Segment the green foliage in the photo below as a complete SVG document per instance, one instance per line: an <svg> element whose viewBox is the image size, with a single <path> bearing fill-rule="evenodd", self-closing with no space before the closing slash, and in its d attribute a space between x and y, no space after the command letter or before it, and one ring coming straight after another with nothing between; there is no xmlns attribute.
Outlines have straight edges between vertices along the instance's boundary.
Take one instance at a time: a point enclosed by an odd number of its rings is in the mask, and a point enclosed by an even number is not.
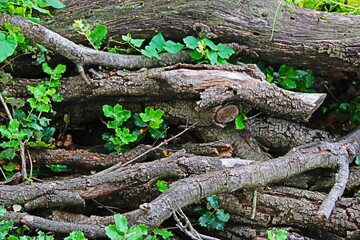
<svg viewBox="0 0 360 240"><path fill-rule="evenodd" d="M4 149L0 154L0 159L13 159L18 151L20 150L20 140L24 143L25 147L47 148L51 148L54 146L48 143L55 131L55 128L49 127L50 119L40 116L44 112L53 112L51 104L52 101L61 101L62 99L61 95L57 93L60 80L61 74L65 72L66 67L63 65L58 65L55 69L51 69L47 64L43 64L43 72L50 74L50 79L51 80L39 83L36 87L29 86L28 89L34 96L26 101L30 103L30 110L26 113L21 109L14 109L13 114L14 119L11 119L7 125L0 125L0 133L3 139L8 139L1 142L0 147ZM14 99L7 95L4 99L9 105L9 99ZM33 113L37 111L37 115Z"/></svg>
<svg viewBox="0 0 360 240"><path fill-rule="evenodd" d="M268 239L271 240L286 240L288 233L286 231L282 230L280 230L275 233L271 230L269 230L268 233Z"/></svg>
<svg viewBox="0 0 360 240"><path fill-rule="evenodd" d="M177 43L170 40L166 41L160 32L151 39L150 43L142 48L141 47L145 39L132 39L131 34L123 35L122 38L123 42L113 40L111 41L120 44L127 44L133 49L150 58L155 58L160 59L159 53L164 52L177 53L183 49L191 49L194 51L189 55L199 63L221 64L228 63L226 60L230 58L235 52L232 48L220 43L217 45L210 40L206 38L202 39L198 39L194 37L190 36L183 39L185 45L181 43ZM124 51L128 51L128 49L114 47L109 50L110 52L117 53Z"/></svg>
<svg viewBox="0 0 360 240"><path fill-rule="evenodd" d="M106 234L111 240L125 239L128 240L138 240L142 239L143 236L147 235L147 231L148 227L144 225L132 226L130 229L128 226L127 220L125 216L119 214L115 214L117 215L114 215L115 221L115 225L110 225L105 228Z"/></svg>
<svg viewBox="0 0 360 240"><path fill-rule="evenodd" d="M57 0L2 0L0 3L0 12L4 12L10 14L14 14L19 15L28 19L38 22L40 21L39 18L33 18L32 16L33 10L35 10L41 13L50 15L50 11L44 8L46 8L50 6L54 8L58 9L66 7L61 1Z"/></svg>
<svg viewBox="0 0 360 240"><path fill-rule="evenodd" d="M68 169L67 165L46 165L46 167L47 167L53 171L54 172L67 172L68 170Z"/></svg>
<svg viewBox="0 0 360 240"><path fill-rule="evenodd" d="M359 155L355 157L355 161L356 165L360 166L360 155Z"/></svg>
<svg viewBox="0 0 360 240"><path fill-rule="evenodd" d="M206 207L206 208L199 206L195 208L195 211L202 215L200 217L198 221L201 226L206 227L209 229L223 230L226 222L230 219L230 215L227 213L225 213L223 209L220 209L218 198L216 195L213 195L206 197L207 202Z"/></svg>
<svg viewBox="0 0 360 240"><path fill-rule="evenodd" d="M77 31L80 34L86 37L86 38L94 49L100 49L100 48L106 37L107 33L107 27L103 25L99 25L92 30L90 29L92 28L90 24L86 23L85 20L75 20L73 26Z"/></svg>
<svg viewBox="0 0 360 240"><path fill-rule="evenodd" d="M220 43L217 45L210 40L206 38L198 39L192 36L185 37L183 40L187 48L191 49L194 51L189 55L199 63L221 64L229 63L225 60L230 58L235 52L232 48Z"/></svg>
<svg viewBox="0 0 360 240"><path fill-rule="evenodd" d="M325 113L329 111L335 111L336 116L341 120L346 121L346 122L349 126L350 129L354 129L358 126L360 125L360 96L356 96L353 100L349 102L337 103L333 104L328 107L323 107L323 113Z"/></svg>
<svg viewBox="0 0 360 240"><path fill-rule="evenodd" d="M63 239L66 240L85 240L88 238L85 238L84 233L80 231L73 231L75 232L71 232L69 236Z"/></svg>
<svg viewBox="0 0 360 240"><path fill-rule="evenodd" d="M292 66L285 65L281 65L277 72L270 66L266 68L265 63L260 61L261 62L257 62L258 67L264 72L266 76L266 80L271 83L274 83L281 87L285 89L302 92L312 93L316 91L310 89L314 84L314 75L303 70L299 70Z"/></svg>
<svg viewBox="0 0 360 240"><path fill-rule="evenodd" d="M158 180L157 183L157 188L159 192L166 192L164 191L168 190L168 186L166 182L164 181Z"/></svg>
<svg viewBox="0 0 360 240"><path fill-rule="evenodd" d="M104 146L112 151L114 149L118 152L123 152L128 150L128 144L135 142L143 137L143 132L150 131L152 138L162 138L166 136L166 129L167 125L163 122L162 115L165 113L159 109L155 110L149 107L145 109L145 113L136 114L135 113L131 119L132 115L130 111L123 109L121 105L117 104L113 107L106 105L103 106L103 112L106 117L114 119L107 122L107 127L115 130L115 136L108 133L103 134L103 139L109 142ZM128 125L130 128L125 127L123 128L120 127L124 124ZM136 128L138 127L142 129ZM133 129L133 131L129 129Z"/></svg>
<svg viewBox="0 0 360 240"><path fill-rule="evenodd" d="M239 130L241 130L245 128L244 120L245 120L248 118L245 116L248 111L246 108L245 108L240 104L238 104L239 110L240 108L240 112L239 114L235 119L235 128Z"/></svg>
<svg viewBox="0 0 360 240"><path fill-rule="evenodd" d="M334 13L349 14L360 14L360 1L356 0L284 0L289 4L293 4L298 6L301 7L322 11Z"/></svg>

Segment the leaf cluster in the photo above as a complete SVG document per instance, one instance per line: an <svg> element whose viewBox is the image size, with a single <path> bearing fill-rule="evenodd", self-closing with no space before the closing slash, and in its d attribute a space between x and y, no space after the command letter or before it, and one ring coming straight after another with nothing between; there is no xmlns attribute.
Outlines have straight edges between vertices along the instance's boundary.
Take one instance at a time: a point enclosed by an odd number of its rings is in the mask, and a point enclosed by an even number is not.
<svg viewBox="0 0 360 240"><path fill-rule="evenodd" d="M35 10L41 13L50 15L50 11L46 8L51 6L52 7L56 9L58 9L66 7L61 1L57 0L2 0L0 3L0 12L4 12L10 14L16 14L38 23L39 23L41 19L32 17L33 10Z"/></svg>
<svg viewBox="0 0 360 240"><path fill-rule="evenodd" d="M77 31L81 35L85 36L88 41L94 49L100 49L100 48L104 41L106 37L107 33L107 27L103 25L99 25L93 29L90 28L92 28L90 24L86 23L85 20L75 20L73 26Z"/></svg>
<svg viewBox="0 0 360 240"><path fill-rule="evenodd" d="M115 214L114 217L115 221L115 225L110 225L105 228L106 234L111 240L116 240L120 239L129 240L140 240L147 235L148 236L144 239L147 240L152 240L169 239L173 234L169 231L165 229L154 229L151 234L148 235L148 227L144 225L139 225L130 227L129 229L128 224L126 217L120 214Z"/></svg>
<svg viewBox="0 0 360 240"><path fill-rule="evenodd" d="M268 233L268 239L271 240L286 240L287 238L288 233L284 230L279 230L275 233L271 230L269 230Z"/></svg>
<svg viewBox="0 0 360 240"><path fill-rule="evenodd" d="M206 207L197 206L194 210L200 214L202 214L198 220L200 225L209 229L223 230L225 226L225 223L230 219L230 215L220 208L218 197L216 195L213 195L206 197L207 202Z"/></svg>
<svg viewBox="0 0 360 240"><path fill-rule="evenodd" d="M356 96L353 100L349 102L337 103L332 104L328 107L323 107L322 109L324 114L325 113L329 111L335 111L336 116L341 120L346 121L348 124L350 129L354 129L358 126L360 126L360 96Z"/></svg>
<svg viewBox="0 0 360 240"><path fill-rule="evenodd" d="M292 66L285 65L281 65L276 72L273 67L270 66L266 67L264 62L259 61L261 62L257 62L258 67L264 72L266 76L266 80L271 83L274 83L284 89L302 92L312 93L316 92L312 89L310 89L314 84L314 78L313 74L303 70L299 70Z"/></svg>
<svg viewBox="0 0 360 240"><path fill-rule="evenodd" d="M7 125L0 125L0 133L3 139L8 139L1 142L0 147L4 149L0 154L0 159L13 159L18 151L20 150L20 141L23 141L25 147L48 148L53 148L53 145L49 144L50 139L55 132L55 128L49 126L51 120L40 115L45 112L55 112L52 108L51 101L61 101L62 99L61 95L57 92L60 81L61 74L65 72L66 67L63 65L59 65L52 70L47 64L43 64L43 72L50 74L50 79L51 80L39 83L36 87L28 86L28 90L33 94L32 98L27 99L27 101L30 105L30 110L26 112L18 107L24 106L26 104L21 99L17 99L10 96L5 96L1 93L6 103L16 108L13 111L13 119L11 119Z"/></svg>
<svg viewBox="0 0 360 240"><path fill-rule="evenodd" d="M311 9L321 11L344 14L360 14L360 1L356 0L284 0L289 4L293 4L297 6Z"/></svg>
<svg viewBox="0 0 360 240"><path fill-rule="evenodd" d="M130 111L122 108L122 105L117 104L113 107L106 105L103 106L103 112L105 116L112 119L107 122L107 127L110 129L114 129L115 133L114 135L107 133L103 134L103 139L109 142L104 146L110 150L114 149L118 152L123 152L128 150L128 144L132 143L143 138L145 134L148 130L153 138L164 138L166 135L166 130L167 126L164 122L162 118L164 111L159 109L155 110L153 108L147 107L144 113L136 114L132 115ZM124 123L128 127L122 127Z"/></svg>

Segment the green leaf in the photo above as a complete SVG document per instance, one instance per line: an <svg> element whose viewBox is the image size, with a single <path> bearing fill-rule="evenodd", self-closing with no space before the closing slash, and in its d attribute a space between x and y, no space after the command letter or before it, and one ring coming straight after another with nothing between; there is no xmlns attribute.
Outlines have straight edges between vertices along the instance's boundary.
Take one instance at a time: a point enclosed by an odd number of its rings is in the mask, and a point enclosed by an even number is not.
<svg viewBox="0 0 360 240"><path fill-rule="evenodd" d="M142 54L150 58L153 58L154 57L160 60L160 55L159 57L158 53L156 49L156 46L146 46L144 51L144 49L141 50L141 52Z"/></svg>
<svg viewBox="0 0 360 240"><path fill-rule="evenodd" d="M165 43L165 40L162 34L163 33L158 33L158 34L154 36L151 40L149 44L149 46L154 47L159 51L163 51Z"/></svg>
<svg viewBox="0 0 360 240"><path fill-rule="evenodd" d="M66 240L84 240L88 238L85 238L84 233L80 231L75 231L71 232L69 236L63 239Z"/></svg>
<svg viewBox="0 0 360 240"><path fill-rule="evenodd" d="M37 239L35 240L52 240L55 238L52 236L48 236L43 232L39 231L38 234Z"/></svg>
<svg viewBox="0 0 360 240"><path fill-rule="evenodd" d="M279 240L286 240L288 233L286 231L282 230L278 230L276 234L276 239Z"/></svg>
<svg viewBox="0 0 360 240"><path fill-rule="evenodd" d="M226 214L223 209L218 209L216 213L216 217L221 221L223 222L227 222L230 218L230 216L227 212Z"/></svg>
<svg viewBox="0 0 360 240"><path fill-rule="evenodd" d="M8 164L2 166L2 167L5 171L9 171L10 172L15 170L18 165L15 163L10 163Z"/></svg>
<svg viewBox="0 0 360 240"><path fill-rule="evenodd" d="M204 227L208 227L209 229L209 223L213 222L215 221L215 217L212 213L208 212L207 212L201 216L198 221L200 225Z"/></svg>
<svg viewBox="0 0 360 240"><path fill-rule="evenodd" d="M142 119L138 113L134 114L132 117L132 122L136 125L134 126L140 127L142 128L147 127L148 124L142 120Z"/></svg>
<svg viewBox="0 0 360 240"><path fill-rule="evenodd" d="M360 165L360 155L359 155L355 157L355 162L359 167Z"/></svg>
<svg viewBox="0 0 360 240"><path fill-rule="evenodd" d="M7 234L8 234L10 230L13 226L13 221L1 221L0 228L0 239L4 239Z"/></svg>
<svg viewBox="0 0 360 240"><path fill-rule="evenodd" d="M67 6L58 0L46 0L46 4L47 3L54 8L59 9L66 7Z"/></svg>
<svg viewBox="0 0 360 240"><path fill-rule="evenodd" d="M216 51L212 50L206 52L206 56L210 61L211 64L214 65L218 63L217 58L218 60L218 55Z"/></svg>
<svg viewBox="0 0 360 240"><path fill-rule="evenodd" d="M6 208L4 206L0 206L0 218L4 216L6 212Z"/></svg>
<svg viewBox="0 0 360 240"><path fill-rule="evenodd" d="M60 74L65 73L66 69L66 65L60 64L58 64L53 71L53 73ZM54 87L56 86L51 86Z"/></svg>
<svg viewBox="0 0 360 240"><path fill-rule="evenodd" d="M54 172L68 172L68 168L67 165L47 165L45 166L49 168Z"/></svg>
<svg viewBox="0 0 360 240"><path fill-rule="evenodd" d="M5 35L4 33L0 32L0 62L4 61L5 59L13 54L18 44L16 40L13 36L9 35Z"/></svg>
<svg viewBox="0 0 360 240"><path fill-rule="evenodd" d="M11 119L13 120L10 120L8 127L8 130L13 133L17 132L19 128L19 121L15 119Z"/></svg>
<svg viewBox="0 0 360 240"><path fill-rule="evenodd" d="M202 39L207 46L211 49L215 51L219 50L218 49L218 47L210 40L206 38Z"/></svg>
<svg viewBox="0 0 360 240"><path fill-rule="evenodd" d="M6 103L7 103L13 107L17 108L21 108L21 107L25 106L25 101L21 100L23 99L11 97L10 98L6 98Z"/></svg>
<svg viewBox="0 0 360 240"><path fill-rule="evenodd" d="M0 159L9 159L9 160L14 158L16 155L16 150L12 148L8 148L6 149L0 153Z"/></svg>
<svg viewBox="0 0 360 240"><path fill-rule="evenodd" d="M43 73L44 72L48 74L51 75L53 74L53 72L52 68L49 67L47 63L43 63L42 66Z"/></svg>
<svg viewBox="0 0 360 240"><path fill-rule="evenodd" d="M128 223L126 217L120 214L116 214L114 215L116 230L120 232L124 232L128 230Z"/></svg>
<svg viewBox="0 0 360 240"><path fill-rule="evenodd" d="M245 128L245 126L244 121L245 117L244 115L240 115L236 117L235 122L236 129L241 130Z"/></svg>
<svg viewBox="0 0 360 240"><path fill-rule="evenodd" d="M196 49L198 47L198 43L200 40L192 36L189 36L183 39L183 40L186 45L186 47L190 48L191 49ZM197 58L196 60L198 60Z"/></svg>
<svg viewBox="0 0 360 240"><path fill-rule="evenodd" d="M165 43L164 49L170 53L177 53L183 49L184 47L184 45L180 43L176 43L170 40Z"/></svg>
<svg viewBox="0 0 360 240"><path fill-rule="evenodd" d="M113 107L112 107L108 105L103 105L102 109L105 116L108 117L112 117L112 119L114 115L114 111Z"/></svg>
<svg viewBox="0 0 360 240"><path fill-rule="evenodd" d="M219 43L218 46L218 55L222 58L227 59L236 52L232 49L232 48L221 43Z"/></svg>
<svg viewBox="0 0 360 240"><path fill-rule="evenodd" d="M215 208L219 208L218 197L215 195L210 195L212 196L207 196L206 199L211 206L211 207Z"/></svg>
<svg viewBox="0 0 360 240"><path fill-rule="evenodd" d="M189 54L191 58L195 60L199 60L203 58L203 55L199 52L196 50L195 50Z"/></svg>
<svg viewBox="0 0 360 240"><path fill-rule="evenodd" d="M156 234L162 236L163 239L167 239L172 236L173 236L173 233L169 231L166 229L161 229L157 231Z"/></svg>
<svg viewBox="0 0 360 240"><path fill-rule="evenodd" d="M124 233L122 232L118 232L115 226L116 225L110 225L106 227L105 228L105 232L108 237L112 240L119 240L124 239Z"/></svg>
<svg viewBox="0 0 360 240"><path fill-rule="evenodd" d="M126 239L129 240L141 240L144 235L147 235L147 231L148 227L144 225L137 225L139 226L134 226L130 228L128 232L126 234Z"/></svg>
<svg viewBox="0 0 360 240"><path fill-rule="evenodd" d="M49 143L50 140L54 134L56 130L55 127L46 127L48 128L44 128L42 132L43 135L41 139L43 141L46 143Z"/></svg>
<svg viewBox="0 0 360 240"><path fill-rule="evenodd" d="M167 183L164 181L158 180L157 183L157 188L159 192L165 192L168 188Z"/></svg>
<svg viewBox="0 0 360 240"><path fill-rule="evenodd" d="M141 46L145 40L146 39L131 39L130 42L132 44L136 47L141 47Z"/></svg>
<svg viewBox="0 0 360 240"><path fill-rule="evenodd" d="M93 30L92 31L90 35L90 40L94 45L96 49L99 49L101 45L105 39L107 34L107 27L103 25L99 25Z"/></svg>
<svg viewBox="0 0 360 240"><path fill-rule="evenodd" d="M296 84L293 80L289 78L285 78L284 80L283 78L283 87L287 89L292 89L296 88L297 85Z"/></svg>

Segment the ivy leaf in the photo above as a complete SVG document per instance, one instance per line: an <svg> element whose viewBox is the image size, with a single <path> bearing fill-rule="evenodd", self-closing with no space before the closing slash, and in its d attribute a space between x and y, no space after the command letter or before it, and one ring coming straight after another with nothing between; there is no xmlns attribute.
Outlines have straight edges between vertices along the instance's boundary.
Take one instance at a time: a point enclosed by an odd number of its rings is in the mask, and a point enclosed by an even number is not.
<svg viewBox="0 0 360 240"><path fill-rule="evenodd" d="M0 32L0 62L4 61L5 59L13 54L18 44L16 40L13 36L9 35L5 35L5 34Z"/></svg>
<svg viewBox="0 0 360 240"><path fill-rule="evenodd" d="M106 227L105 226L105 231L107 236L112 240L117 240L124 239L124 233L122 232L118 232L115 225L110 225Z"/></svg>
<svg viewBox="0 0 360 240"><path fill-rule="evenodd" d="M170 53L177 53L183 49L184 45L180 43L176 43L170 40L165 43L164 49Z"/></svg>
<svg viewBox="0 0 360 240"><path fill-rule="evenodd" d="M164 191L168 190L168 186L166 182L164 181L158 180L157 183L157 188L159 192L166 192Z"/></svg>
<svg viewBox="0 0 360 240"><path fill-rule="evenodd" d="M149 125L145 122L144 122L138 113L137 113L133 115L132 118L133 122L135 125L136 126L142 128L146 127Z"/></svg>
<svg viewBox="0 0 360 240"><path fill-rule="evenodd" d="M209 223L214 222L215 218L213 214L209 212L207 212L201 216L198 221L200 225L204 227L208 227L209 229Z"/></svg>
<svg viewBox="0 0 360 240"><path fill-rule="evenodd" d="M130 42L132 44L136 47L141 47L142 43L146 40L144 39L131 39Z"/></svg>
<svg viewBox="0 0 360 240"><path fill-rule="evenodd" d="M232 49L232 48L221 43L219 43L218 46L218 55L222 58L226 59L228 58L236 52Z"/></svg>
<svg viewBox="0 0 360 240"><path fill-rule="evenodd" d="M68 170L68 169L67 165L47 165L45 166L49 168L54 172L67 172Z"/></svg>
<svg viewBox="0 0 360 240"><path fill-rule="evenodd" d="M165 40L162 34L163 33L158 33L158 34L154 36L151 40L149 44L149 46L153 47L159 51L163 51L164 50Z"/></svg>
<svg viewBox="0 0 360 240"><path fill-rule="evenodd" d="M203 39L203 40L207 46L211 49L215 51L218 51L218 47L210 40L206 38Z"/></svg>
<svg viewBox="0 0 360 240"><path fill-rule="evenodd" d="M148 227L144 225L138 225L136 226L132 226L126 234L126 239L129 240L141 240L144 235L147 235L147 231Z"/></svg>
<svg viewBox="0 0 360 240"><path fill-rule="evenodd" d="M11 119L13 120L10 120L8 127L8 130L13 133L17 132L19 128L19 121L15 119Z"/></svg>
<svg viewBox="0 0 360 240"><path fill-rule="evenodd" d="M283 79L283 87L285 87L287 89L292 89L296 88L297 85L296 84L292 79L287 77L288 78Z"/></svg>
<svg viewBox="0 0 360 240"><path fill-rule="evenodd" d="M192 59L197 60L199 60L203 58L203 55L199 52L196 50L193 51L193 52L188 55L190 55Z"/></svg>
<svg viewBox="0 0 360 240"><path fill-rule="evenodd" d="M149 45L145 47L145 51L143 48L141 51L142 54L150 58L153 58L154 57L160 60L160 56L159 56L155 45L151 46L149 46Z"/></svg>
<svg viewBox="0 0 360 240"><path fill-rule="evenodd" d="M66 240L85 240L88 238L85 238L84 233L80 231L75 231L71 232L69 236L63 239Z"/></svg>
<svg viewBox="0 0 360 240"><path fill-rule="evenodd" d="M54 8L59 9L66 7L67 6L58 0L46 0L46 4L47 3Z"/></svg>
<svg viewBox="0 0 360 240"><path fill-rule="evenodd" d="M14 158L16 154L16 150L12 148L8 148L6 149L0 153L0 159L12 159Z"/></svg>
<svg viewBox="0 0 360 240"><path fill-rule="evenodd" d="M358 155L357 157L356 155L355 162L359 167L360 165L360 155Z"/></svg>
<svg viewBox="0 0 360 240"><path fill-rule="evenodd" d="M190 48L191 49L196 49L198 47L198 43L200 40L192 36L189 36L183 39L183 40L186 45L186 47Z"/></svg>
<svg viewBox="0 0 360 240"><path fill-rule="evenodd" d="M107 27L103 25L98 25L95 29L91 31L90 38L90 40L94 45L96 49L99 49L101 45L106 37L107 33Z"/></svg>
<svg viewBox="0 0 360 240"><path fill-rule="evenodd" d="M236 117L235 122L236 129L241 130L245 128L245 126L244 121L245 117L244 115L240 115Z"/></svg>
<svg viewBox="0 0 360 240"><path fill-rule="evenodd" d="M173 236L173 233L169 231L166 229L161 229L157 231L156 234L157 235L163 236L161 237L164 239L169 239L169 237Z"/></svg>
<svg viewBox="0 0 360 240"><path fill-rule="evenodd" d="M116 230L120 232L124 232L128 230L128 223L126 217L120 214L116 214L114 215Z"/></svg>
<svg viewBox="0 0 360 240"><path fill-rule="evenodd" d="M213 50L209 50L211 51L207 51L206 54L207 58L209 59L211 64L213 65L217 64L217 60L218 56L217 52Z"/></svg>
<svg viewBox="0 0 360 240"><path fill-rule="evenodd" d="M230 216L227 212L226 214L223 209L218 209L217 213L216 211L216 216L219 220L223 222L227 222L230 218Z"/></svg>
<svg viewBox="0 0 360 240"><path fill-rule="evenodd" d="M216 195L213 195L206 197L206 199L213 209L214 208L218 208L220 207L218 201L218 197Z"/></svg>

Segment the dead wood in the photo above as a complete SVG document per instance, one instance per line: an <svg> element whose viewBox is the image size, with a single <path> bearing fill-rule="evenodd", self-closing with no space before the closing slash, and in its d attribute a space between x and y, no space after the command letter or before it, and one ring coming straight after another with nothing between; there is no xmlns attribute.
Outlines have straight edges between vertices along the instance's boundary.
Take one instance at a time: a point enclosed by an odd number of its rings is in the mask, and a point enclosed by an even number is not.
<svg viewBox="0 0 360 240"><path fill-rule="evenodd" d="M210 119L208 121L216 123L216 119L219 119L218 107L230 101L237 101L242 102L271 115L303 121L307 121L315 110L318 108L325 98L326 94L314 94L294 92L285 90L265 81L265 77L255 65L219 65L215 66L189 65L180 64L174 66L135 72L129 72L117 71L116 74L102 79L97 79L94 83L98 86L90 90L88 85L83 83L79 78L75 77L64 79L64 83L61 93L66 101L72 101L110 97L126 98L127 102L131 97L136 97L138 102L140 97L152 98L163 101L175 99L182 99L186 98L194 100L200 99L197 103L195 109L199 111L212 107L217 107L215 110L211 110L208 114ZM16 96L26 96L26 84L23 84L24 80L19 79L15 86L3 87ZM230 120L236 115L232 113L230 119L225 122ZM236 111L234 107L230 110ZM26 80L27 84L32 84Z"/></svg>
<svg viewBox="0 0 360 240"><path fill-rule="evenodd" d="M326 234L337 236L341 239L358 239L360 235L358 227L360 216L359 199L355 198L341 198L337 203L332 213L331 217L327 220L319 220L314 213L319 209L321 202L326 198L326 194L318 192L303 190L294 188L270 186L269 190L258 191L257 200L256 216L254 220L250 219L251 207L251 195L247 192L240 192L230 195L226 194L221 196L221 206L227 211L231 213L231 228L226 232L234 234L238 233L237 237L242 238L241 232L235 231L237 225L248 226L255 224L264 230L269 227L278 226L286 226L290 221L293 228L302 229L303 232L307 232L314 236L323 236Z"/></svg>
<svg viewBox="0 0 360 240"><path fill-rule="evenodd" d="M139 1L110 1L106 0L86 1L66 0L67 8L53 12L55 17L47 17L44 21L45 26L70 39L80 42L84 41L71 26L76 19L85 19L92 25L105 24L109 29L109 36L120 40L120 35L132 34L137 38L150 38L157 32L162 32L166 38L179 41L186 36L191 35L211 38L222 43L233 43L245 55L262 59L270 62L304 67L320 73L342 76L343 72L357 72L360 62L358 61L359 43L357 27L360 23L360 17L355 15L330 14L296 7L282 3L279 13L276 17L273 40L269 41L271 34L278 2L270 0L236 1L203 1L199 0L191 1L181 0L174 2L164 2L159 0Z"/></svg>

